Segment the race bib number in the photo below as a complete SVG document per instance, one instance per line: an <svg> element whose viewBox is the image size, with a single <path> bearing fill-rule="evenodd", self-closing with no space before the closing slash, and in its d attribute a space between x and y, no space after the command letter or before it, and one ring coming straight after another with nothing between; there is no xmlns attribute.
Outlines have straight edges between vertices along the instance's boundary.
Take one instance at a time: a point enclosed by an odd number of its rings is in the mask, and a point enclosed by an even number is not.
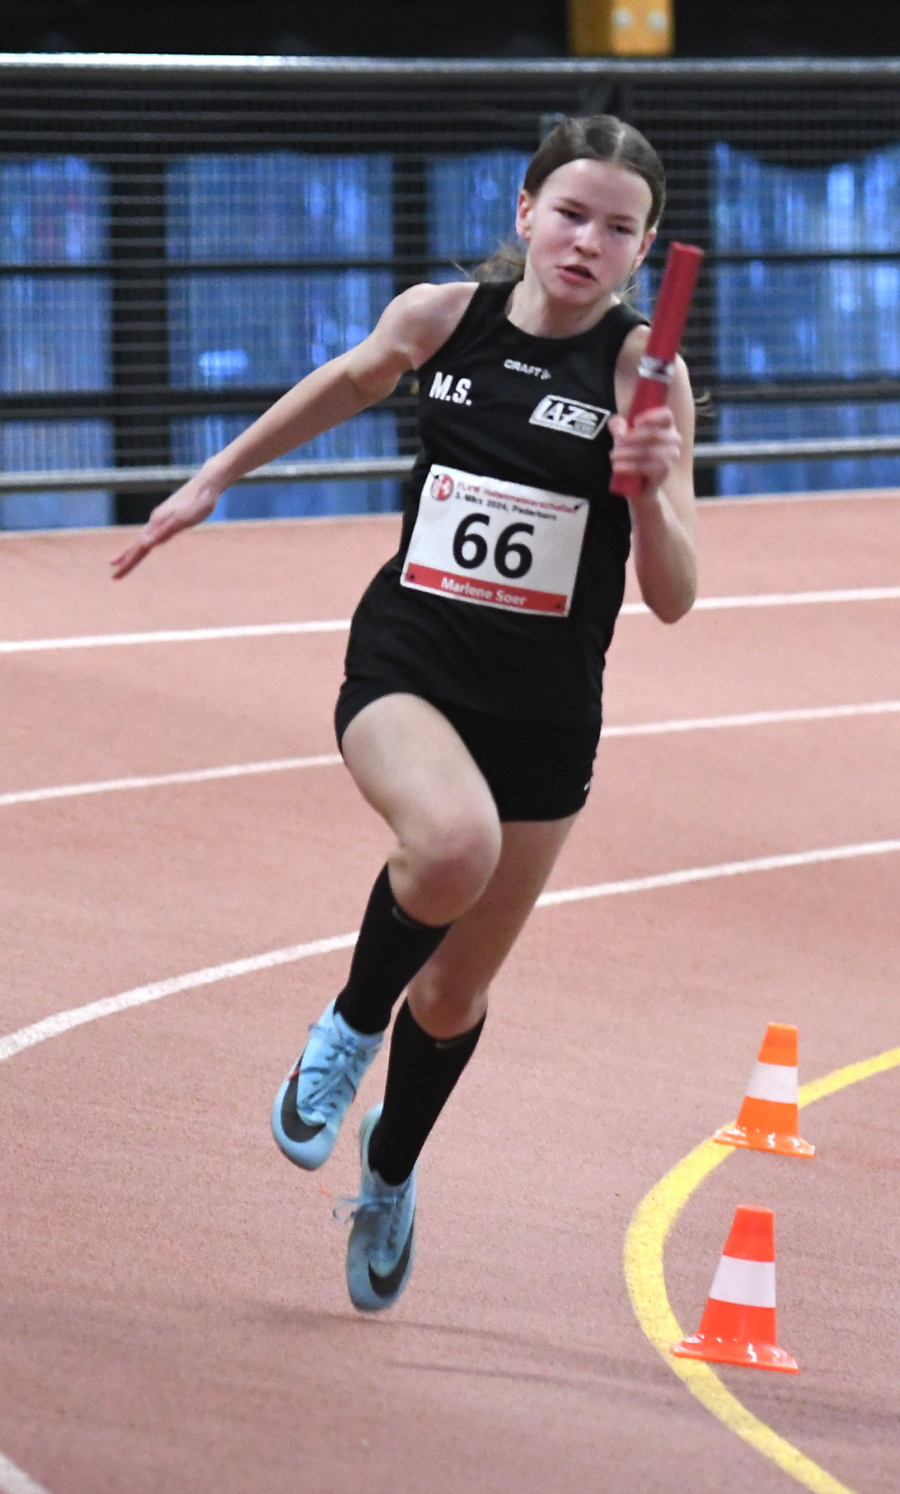
<svg viewBox="0 0 900 1494"><path fill-rule="evenodd" d="M588 501L505 481L474 475L434 464L426 478L400 584L456 600L518 612L567 617L570 610L588 515Z"/></svg>

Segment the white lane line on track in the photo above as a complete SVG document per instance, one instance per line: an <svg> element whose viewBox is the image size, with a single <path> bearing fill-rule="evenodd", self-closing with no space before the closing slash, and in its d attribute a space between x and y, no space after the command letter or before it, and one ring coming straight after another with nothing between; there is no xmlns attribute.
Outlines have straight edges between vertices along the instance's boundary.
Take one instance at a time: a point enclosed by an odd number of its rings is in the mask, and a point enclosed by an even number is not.
<svg viewBox="0 0 900 1494"><path fill-rule="evenodd" d="M135 777L88 782L0 794L0 807L90 795L184 784L192 784L238 777L339 765L344 761L338 752L307 757L270 760L205 769L189 770L154 776Z"/></svg>
<svg viewBox="0 0 900 1494"><path fill-rule="evenodd" d="M146 644L211 641L226 639L253 638L348 631L350 624L348 619L311 620L311 621L142 632L118 634L106 634L24 640L0 641L0 654L8 654L103 647L116 647Z"/></svg>
<svg viewBox="0 0 900 1494"><path fill-rule="evenodd" d="M348 631L350 623L345 619L326 620L113 634L106 634L23 640L0 640L0 654L12 654L146 644L210 641L225 639L252 638ZM700 597L694 604L694 611L711 611L788 606L900 600L900 586L711 597ZM625 603L621 611L624 616L649 615L649 609L642 603Z"/></svg>
<svg viewBox="0 0 900 1494"><path fill-rule="evenodd" d="M0 1489L5 1494L48 1494L47 1490L32 1479L7 1458L0 1454Z"/></svg>
<svg viewBox="0 0 900 1494"><path fill-rule="evenodd" d="M834 604L873 601L900 600L900 586L760 594L743 596L701 597L694 602L693 611L704 611L775 607L798 605ZM639 612L647 610L640 604L629 604L629 611Z"/></svg>
<svg viewBox="0 0 900 1494"><path fill-rule="evenodd" d="M355 932L317 940L268 952L261 955L240 959L145 985L108 998L103 998L81 1007L62 1011L19 1030L0 1040L0 1062L29 1047L89 1022L178 993L320 955L353 947L358 936Z"/></svg>
<svg viewBox="0 0 900 1494"><path fill-rule="evenodd" d="M656 722L604 726L603 738L661 735L682 732L821 721L900 713L900 699L836 706L802 708L722 715L717 717L673 719Z"/></svg>
<svg viewBox="0 0 900 1494"><path fill-rule="evenodd" d="M768 871L810 866L856 858L900 852L900 838L765 857L669 872L615 882L609 882L578 888L557 890L542 894L537 903L538 907L553 906L577 901L680 886L711 880Z"/></svg>
<svg viewBox="0 0 900 1494"><path fill-rule="evenodd" d="M187 770L163 775L123 778L48 787L0 794L0 808L18 805L90 795L184 784L190 784L262 774L340 765L343 761L339 753L306 757L270 760L205 769ZM664 735L696 731L809 722L900 713L900 700L849 705L747 713L704 718L671 719L658 722L612 725L604 728L603 739Z"/></svg>
<svg viewBox="0 0 900 1494"><path fill-rule="evenodd" d="M0 1061L79 1026L178 993L324 954L350 948L356 943L356 932L292 946L207 968L149 984L52 1015L0 1039ZM543 894L538 901L538 907L678 886L713 879L891 853L900 852L900 839L841 846L689 869ZM5 1494L49 1494L46 1490L0 1453L0 1489Z"/></svg>
<svg viewBox="0 0 900 1494"><path fill-rule="evenodd" d="M0 1039L0 1062L30 1047L89 1022L182 992L354 946L357 931L280 949L165 979L49 1016ZM900 838L817 849L679 870L630 879L544 893L537 901L538 908L566 903L668 888L716 879L900 852Z"/></svg>

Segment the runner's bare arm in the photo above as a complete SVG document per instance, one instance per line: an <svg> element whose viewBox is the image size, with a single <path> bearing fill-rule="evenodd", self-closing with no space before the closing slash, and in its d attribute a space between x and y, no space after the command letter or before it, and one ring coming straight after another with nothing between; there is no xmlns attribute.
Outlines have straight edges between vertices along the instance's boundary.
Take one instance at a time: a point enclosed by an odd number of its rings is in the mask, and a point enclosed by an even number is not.
<svg viewBox="0 0 900 1494"><path fill-rule="evenodd" d="M663 622L673 623L689 611L697 595L696 513L693 479L694 404L687 368L679 357L666 405L641 415L631 431L620 415L609 422L614 441L613 464L616 470L641 474L645 484L638 498L630 502L633 528L635 569L644 601ZM638 362L650 332L642 326L630 334L622 350L616 372L617 405L622 411L629 408L636 384Z"/></svg>
<svg viewBox="0 0 900 1494"><path fill-rule="evenodd" d="M445 342L458 323L475 289L474 284L462 282L443 286L420 285L409 288L389 304L372 333L362 343L310 373L222 451L204 463L199 472L158 507L132 541L112 561L114 580L124 576L152 549L209 516L223 491L240 477L343 422L389 395L403 373L421 365Z"/></svg>

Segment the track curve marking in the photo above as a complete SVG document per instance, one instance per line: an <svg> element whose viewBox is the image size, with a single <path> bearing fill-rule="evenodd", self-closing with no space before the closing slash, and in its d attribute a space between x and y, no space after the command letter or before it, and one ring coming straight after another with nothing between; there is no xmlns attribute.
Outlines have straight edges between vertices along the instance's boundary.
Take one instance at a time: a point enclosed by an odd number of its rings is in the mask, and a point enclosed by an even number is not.
<svg viewBox="0 0 900 1494"><path fill-rule="evenodd" d="M58 1012L0 1038L0 1061L11 1058L21 1051L82 1025L192 989L352 947L356 941L358 930L261 953L160 980L76 1007ZM723 878L900 852L900 838L886 841L860 843L684 869L618 881L550 891L541 895L536 904L537 908L646 891L659 890Z"/></svg>
<svg viewBox="0 0 900 1494"><path fill-rule="evenodd" d="M683 1335L668 1304L662 1268L662 1247L670 1225L697 1184L729 1155L709 1140L693 1151L645 1197L634 1216L626 1241L626 1272L632 1299L643 1330L666 1358L665 1344ZM356 931L278 949L157 981L51 1015L0 1038L0 1062L58 1035L105 1017L193 989L352 947L358 938ZM864 856L900 852L900 839L856 844L688 869L542 894L536 907L548 907L577 901L673 887L724 877L819 864ZM758 1446L760 1436L770 1440L780 1454L767 1453L789 1471L816 1494L853 1494L759 1421L735 1400L707 1366L685 1362L671 1365L711 1410L747 1440ZM807 1104L872 1073L900 1064L900 1049L846 1069L802 1087L801 1104ZM0 1494L49 1494L46 1490L0 1452ZM796 1469L812 1469L819 1482L812 1483L797 1473ZM637 1298L631 1281L637 1281Z"/></svg>
<svg viewBox="0 0 900 1494"><path fill-rule="evenodd" d="M696 599L691 610L703 611L800 605L833 604L893 600L900 600L900 587L895 586L851 588L802 592L770 593L702 598ZM630 604L634 611L646 611L640 604Z"/></svg>
<svg viewBox="0 0 900 1494"><path fill-rule="evenodd" d="M346 618L228 626L143 632L13 640L0 640L0 654L10 654L106 647L278 636L311 633L341 632L349 630L350 622ZM769 593L697 598L692 611L714 611L753 608L900 600L900 585L801 592ZM623 604L621 616L651 616L650 610L642 601Z"/></svg>
<svg viewBox="0 0 900 1494"><path fill-rule="evenodd" d="M256 775L341 765L343 760L339 752L305 757L268 760L159 774L93 781L0 793L0 808L83 796L207 782ZM676 718L654 722L613 724L604 727L602 740L687 733L696 731L749 728L757 726L796 724L900 714L900 699L876 702L743 713L702 718Z"/></svg>
<svg viewBox="0 0 900 1494"><path fill-rule="evenodd" d="M103 634L21 640L0 641L0 654L9 654L167 643L214 641L243 638L255 638L349 631L350 622L346 619L327 619L298 622L214 627L114 634Z"/></svg>
<svg viewBox="0 0 900 1494"><path fill-rule="evenodd" d="M753 1414L730 1392L709 1364L677 1359L669 1353L672 1344L686 1337L670 1306L666 1289L663 1258L666 1239L679 1213L705 1178L726 1161L733 1152L709 1139L697 1146L654 1186L639 1204L627 1231L624 1248L624 1268L629 1294L641 1328L672 1371L684 1382L690 1392L724 1425L814 1494L853 1494L853 1492ZM801 1108L873 1075L900 1066L900 1047L842 1068L800 1087L798 1100Z"/></svg>
<svg viewBox="0 0 900 1494"><path fill-rule="evenodd" d="M269 760L200 769L179 771L166 774L123 778L54 786L0 794L0 807L116 792L208 782L239 777L340 765L344 761L338 752L304 757Z"/></svg>
<svg viewBox="0 0 900 1494"><path fill-rule="evenodd" d="M0 1489L5 1494L49 1494L46 1489L32 1479L12 1462L0 1454Z"/></svg>
<svg viewBox="0 0 900 1494"><path fill-rule="evenodd" d="M62 1011L22 1028L0 1040L0 1062L32 1046L92 1021L159 1000L167 996L316 956L354 947L358 930L351 933L316 940L209 967L152 983L75 1008Z"/></svg>

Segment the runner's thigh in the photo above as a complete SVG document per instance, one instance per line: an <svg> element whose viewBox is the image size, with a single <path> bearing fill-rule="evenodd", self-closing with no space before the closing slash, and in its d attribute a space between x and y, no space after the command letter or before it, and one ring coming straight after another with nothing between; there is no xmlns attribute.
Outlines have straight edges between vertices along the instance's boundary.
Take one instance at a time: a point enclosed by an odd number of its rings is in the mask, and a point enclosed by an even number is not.
<svg viewBox="0 0 900 1494"><path fill-rule="evenodd" d="M384 817L402 843L416 842L437 831L466 823L494 831L498 824L496 807L487 783L458 734L439 710L413 694L393 693L371 702L355 716L345 730L341 745L347 767L367 801Z"/></svg>

